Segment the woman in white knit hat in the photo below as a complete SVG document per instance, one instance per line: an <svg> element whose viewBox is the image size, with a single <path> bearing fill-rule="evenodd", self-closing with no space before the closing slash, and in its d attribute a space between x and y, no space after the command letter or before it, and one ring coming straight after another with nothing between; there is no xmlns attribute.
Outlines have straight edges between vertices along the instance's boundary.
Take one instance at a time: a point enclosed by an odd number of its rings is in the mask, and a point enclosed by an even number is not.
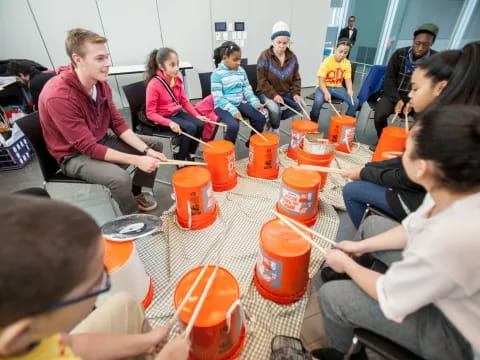
<svg viewBox="0 0 480 360"><path fill-rule="evenodd" d="M278 134L281 119L287 118L295 114L289 110L282 111L281 106L285 104L301 112L301 110L298 104L300 102L301 80L299 73L299 67L297 57L288 47L290 36L289 26L284 21L279 21L273 25L271 39L273 44L261 53L257 62L257 77L258 83L257 90L260 100L264 103L268 110L270 115L269 122L273 132Z"/></svg>

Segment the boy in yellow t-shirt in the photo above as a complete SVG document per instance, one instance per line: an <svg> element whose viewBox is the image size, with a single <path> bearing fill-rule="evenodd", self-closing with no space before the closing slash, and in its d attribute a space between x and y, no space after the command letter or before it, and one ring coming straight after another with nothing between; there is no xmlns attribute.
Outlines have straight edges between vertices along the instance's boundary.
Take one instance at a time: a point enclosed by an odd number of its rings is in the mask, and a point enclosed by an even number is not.
<svg viewBox="0 0 480 360"><path fill-rule="evenodd" d="M145 319L142 307L134 297L128 294L116 294L92 312L97 296L110 289L110 278L103 265L104 251L104 242L99 228L93 219L81 210L65 203L31 196L9 195L0 195L0 236L2 248L0 254L0 359L41 360L122 359L152 354L160 351L155 360L188 359L189 340L181 335L167 343L171 326L163 326L151 329ZM73 327L84 319L69 335L65 332Z"/></svg>
<svg viewBox="0 0 480 360"><path fill-rule="evenodd" d="M346 102L348 104L347 115L354 116L358 105L358 100L353 98L353 91L351 77L351 66L350 61L346 58L350 50L351 45L348 39L341 38L338 42L333 54L326 58L322 63L317 74L319 81L315 93L315 99L310 114L311 120L317 122L322 106L325 101L330 102L332 98L336 98ZM347 89L345 89L342 84L344 79Z"/></svg>

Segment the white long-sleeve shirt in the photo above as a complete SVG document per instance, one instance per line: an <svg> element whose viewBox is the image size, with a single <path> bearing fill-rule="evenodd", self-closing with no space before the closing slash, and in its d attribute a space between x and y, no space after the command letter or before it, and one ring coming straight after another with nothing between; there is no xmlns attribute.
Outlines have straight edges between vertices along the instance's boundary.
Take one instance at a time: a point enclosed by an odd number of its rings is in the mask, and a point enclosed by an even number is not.
<svg viewBox="0 0 480 360"><path fill-rule="evenodd" d="M392 264L388 271L377 280L376 286L380 307L388 319L401 323L405 317L426 305L434 304L470 343L475 350L480 351L480 192L457 201L443 211L429 218L427 215L435 203L428 193L419 209L405 218L402 224L405 228L407 236L407 244L403 254L403 260Z"/></svg>

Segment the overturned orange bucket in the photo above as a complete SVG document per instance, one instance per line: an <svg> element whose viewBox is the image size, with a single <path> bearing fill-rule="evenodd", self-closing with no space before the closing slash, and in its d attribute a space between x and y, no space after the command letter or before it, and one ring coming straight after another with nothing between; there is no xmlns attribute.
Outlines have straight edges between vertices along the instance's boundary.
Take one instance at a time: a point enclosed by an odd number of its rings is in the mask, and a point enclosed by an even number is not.
<svg viewBox="0 0 480 360"><path fill-rule="evenodd" d="M112 279L111 293L124 292L128 292L137 298L142 304L144 308L148 307L153 299L154 291L153 283L150 277L145 271L144 266L140 259L135 247L133 241L116 242L105 239L105 244L104 263L106 268Z"/></svg>
<svg viewBox="0 0 480 360"><path fill-rule="evenodd" d="M386 151L381 154L381 160L388 160L397 157L401 157L403 153L404 152L394 151Z"/></svg>
<svg viewBox="0 0 480 360"><path fill-rule="evenodd" d="M354 136L355 136L356 119L350 116L346 115L339 116L337 115L333 115L330 121L330 125L328 133L328 140L334 143L338 143L337 150L346 153L350 153L353 145Z"/></svg>
<svg viewBox="0 0 480 360"><path fill-rule="evenodd" d="M278 212L302 223L307 226L311 226L315 224L318 214L318 198L319 186L321 182L321 175L315 171L304 170L292 168L287 168L282 175L282 181L279 199L276 206Z"/></svg>
<svg viewBox="0 0 480 360"><path fill-rule="evenodd" d="M308 120L296 120L292 122L291 131L291 137L289 146L287 152L287 156L292 159L297 160L297 150L306 133L312 133L318 131L318 124L312 121Z"/></svg>
<svg viewBox="0 0 480 360"><path fill-rule="evenodd" d="M244 313L240 303L240 291L238 283L232 274L226 269L219 267L211 287L190 333L191 346L190 359L206 360L221 359L237 359L240 355L245 341L246 331L244 321ZM197 304L211 274L214 270L214 266L210 264L179 315L180 321L186 326L191 318ZM177 309L202 270L202 267L197 267L186 273L180 280L177 285L174 296L174 305Z"/></svg>
<svg viewBox="0 0 480 360"><path fill-rule="evenodd" d="M317 154L313 154L306 152L300 146L298 149L298 165L311 165L325 167L330 167L331 163L335 156L335 152L333 151L327 154L321 155ZM326 183L327 179L328 173L322 172L318 172L321 177L321 181L319 186L319 190L323 189Z"/></svg>
<svg viewBox="0 0 480 360"><path fill-rule="evenodd" d="M372 158L372 161L382 161L382 154L385 152L403 152L405 148L406 140L408 135L407 131L403 128L393 126L389 126L384 128L382 132L375 151Z"/></svg>
<svg viewBox="0 0 480 360"><path fill-rule="evenodd" d="M252 136L251 135L249 149L249 159L247 169L247 174L252 177L268 179L277 179L279 170L278 159L279 136L273 134L265 133L261 135L267 139L267 142L257 134Z"/></svg>
<svg viewBox="0 0 480 360"><path fill-rule="evenodd" d="M232 142L224 140L214 140L209 142L210 146L204 146L203 150L204 154L204 158L207 163L207 168L210 172L212 180L213 190L216 191L226 191L235 187L237 183L237 173L235 167L235 158L234 145Z"/></svg>
<svg viewBox="0 0 480 360"><path fill-rule="evenodd" d="M265 298L273 301L279 304L290 304L299 300L304 294L307 288L309 277L308 269L309 265L311 249L311 245L297 233L278 219L273 219L264 224L260 233L260 248L254 275L254 282L259 293ZM310 233L304 233L311 238Z"/></svg>
<svg viewBox="0 0 480 360"><path fill-rule="evenodd" d="M217 214L217 205L213 193L210 174L206 168L195 166L190 166L181 169L175 172L172 177L172 184L176 199L176 213L178 222L181 227L193 230L197 230L205 228L212 224L216 220Z"/></svg>

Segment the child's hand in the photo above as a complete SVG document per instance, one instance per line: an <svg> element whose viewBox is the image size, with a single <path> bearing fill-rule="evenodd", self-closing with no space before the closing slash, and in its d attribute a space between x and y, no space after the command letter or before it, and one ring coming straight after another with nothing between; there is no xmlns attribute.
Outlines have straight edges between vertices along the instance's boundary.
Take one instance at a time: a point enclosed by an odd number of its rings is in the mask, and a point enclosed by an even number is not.
<svg viewBox="0 0 480 360"><path fill-rule="evenodd" d="M350 97L353 97L353 89L347 89L347 92Z"/></svg>
<svg viewBox="0 0 480 360"><path fill-rule="evenodd" d="M197 118L198 119L204 122L209 122L210 120L210 119L204 116L200 115L198 115Z"/></svg>
<svg viewBox="0 0 480 360"><path fill-rule="evenodd" d="M324 98L326 102L330 103L331 101L331 95L329 91L328 91L324 94Z"/></svg>
<svg viewBox="0 0 480 360"><path fill-rule="evenodd" d="M176 123L172 121L170 121L169 126L172 131L176 133L181 133L181 129L179 125Z"/></svg>
<svg viewBox="0 0 480 360"><path fill-rule="evenodd" d="M279 95L274 95L276 96L272 99L277 103L282 104L284 104L284 102L283 98Z"/></svg>
<svg viewBox="0 0 480 360"><path fill-rule="evenodd" d="M239 112L237 113L233 116L233 117L238 120L243 120L242 116L240 112Z"/></svg>
<svg viewBox="0 0 480 360"><path fill-rule="evenodd" d="M264 108L264 105L262 104L258 104L256 107L256 109L260 109L259 110Z"/></svg>
<svg viewBox="0 0 480 360"><path fill-rule="evenodd" d="M159 326L153 329L149 332L144 334L144 336L147 336L149 340L149 346L147 350L146 354L151 354L155 352L158 353L164 347L168 340L169 334L173 324L168 323L167 325L163 326Z"/></svg>
<svg viewBox="0 0 480 360"><path fill-rule="evenodd" d="M165 345L162 350L158 355L155 360L184 360L188 359L189 352L190 348L190 340L182 333L172 340Z"/></svg>
<svg viewBox="0 0 480 360"><path fill-rule="evenodd" d="M301 104L301 97L298 95L294 95L293 97L294 101L298 104Z"/></svg>
<svg viewBox="0 0 480 360"><path fill-rule="evenodd" d="M330 267L336 272L341 273L345 273L346 266L349 262L353 261L346 253L340 250L334 249L333 250L329 249L327 251L326 257L325 259Z"/></svg>

